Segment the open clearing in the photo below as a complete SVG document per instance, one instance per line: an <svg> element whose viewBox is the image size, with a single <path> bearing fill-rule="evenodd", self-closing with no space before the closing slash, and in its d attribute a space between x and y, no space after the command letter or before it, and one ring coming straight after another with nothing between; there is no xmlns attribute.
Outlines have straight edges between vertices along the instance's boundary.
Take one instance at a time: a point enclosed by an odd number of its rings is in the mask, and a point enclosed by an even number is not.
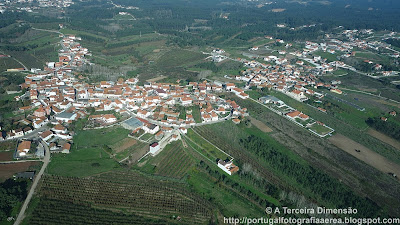
<svg viewBox="0 0 400 225"><path fill-rule="evenodd" d="M19 172L23 172L28 170L29 168L30 167L38 164L38 162L17 162L19 163L0 164L0 181L3 180L5 180L11 177L15 174Z"/></svg>
<svg viewBox="0 0 400 225"><path fill-rule="evenodd" d="M340 134L337 134L329 138L329 141L336 146L341 149L352 155L358 159L368 164L385 173L394 173L398 175L400 174L400 166L392 162L384 157L364 146ZM356 152L357 149L361 152Z"/></svg>
<svg viewBox="0 0 400 225"><path fill-rule="evenodd" d="M388 136L373 129L368 129L368 134L369 134L374 137L394 147L399 150L400 150L400 142Z"/></svg>
<svg viewBox="0 0 400 225"><path fill-rule="evenodd" d="M285 8L275 8L277 9L273 9L270 11L275 12L282 12L286 10Z"/></svg>
<svg viewBox="0 0 400 225"><path fill-rule="evenodd" d="M268 133L268 132L272 132L273 130L262 122L252 117L249 117L250 120L252 124L262 131Z"/></svg>
<svg viewBox="0 0 400 225"><path fill-rule="evenodd" d="M168 76L162 76L158 77L146 80L148 82L156 82L163 79L167 77Z"/></svg>

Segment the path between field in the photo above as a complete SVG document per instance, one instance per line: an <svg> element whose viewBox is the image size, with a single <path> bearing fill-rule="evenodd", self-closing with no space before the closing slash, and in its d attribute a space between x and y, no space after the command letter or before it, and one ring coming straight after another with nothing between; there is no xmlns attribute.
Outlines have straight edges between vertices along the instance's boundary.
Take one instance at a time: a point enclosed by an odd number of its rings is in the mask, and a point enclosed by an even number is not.
<svg viewBox="0 0 400 225"><path fill-rule="evenodd" d="M400 142L382 133L370 128L371 129L368 129L367 133L372 136L394 147L399 150L400 150Z"/></svg>
<svg viewBox="0 0 400 225"><path fill-rule="evenodd" d="M393 173L400 176L400 165L397 164L391 161L377 153L362 145L340 134L336 134L328 139L330 142L339 148L352 155L358 159L375 168L385 173ZM361 152L356 152L357 149Z"/></svg>
<svg viewBox="0 0 400 225"><path fill-rule="evenodd" d="M41 141L41 142L45 149L45 156L43 161L43 165L41 169L34 179L29 192L24 202L16 220L15 219L14 225L18 225L22 222L25 217L25 212L35 191L36 188L42 176L50 161L50 151L46 143L42 140Z"/></svg>

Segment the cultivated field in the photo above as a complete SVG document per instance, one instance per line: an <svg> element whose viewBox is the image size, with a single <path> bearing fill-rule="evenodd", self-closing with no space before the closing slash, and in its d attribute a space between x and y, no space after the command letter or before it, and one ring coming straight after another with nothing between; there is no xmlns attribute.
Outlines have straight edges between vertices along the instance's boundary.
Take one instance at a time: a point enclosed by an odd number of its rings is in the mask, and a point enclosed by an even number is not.
<svg viewBox="0 0 400 225"><path fill-rule="evenodd" d="M126 138L122 140L111 145L110 146L116 154L127 149L135 145L138 142L135 139L131 138Z"/></svg>
<svg viewBox="0 0 400 225"><path fill-rule="evenodd" d="M85 178L80 178L53 176L48 175L44 177L39 193L40 201L33 211L29 224L134 224L174 224L178 222L176 218L181 217L179 224L205 224L213 217L211 204L204 200L199 196L191 192L184 184L149 178L135 172L123 171L106 173L96 176ZM89 211L91 216L87 216Z"/></svg>
<svg viewBox="0 0 400 225"><path fill-rule="evenodd" d="M141 167L149 171L145 172L151 172L157 175L176 178L181 179L194 164L193 160L191 159L189 155L184 149L181 141L175 141L168 145L158 154L153 158L149 159L146 164Z"/></svg>
<svg viewBox="0 0 400 225"><path fill-rule="evenodd" d="M252 117L249 117L250 120L252 124L262 131L265 132L272 132L273 130L262 122Z"/></svg>
<svg viewBox="0 0 400 225"><path fill-rule="evenodd" d="M39 162L20 162L18 163L0 164L0 181L6 180L7 179L11 177L15 174L21 172L28 171L31 166L35 166L39 164Z"/></svg>
<svg viewBox="0 0 400 225"><path fill-rule="evenodd" d="M366 163L385 173L391 173L400 174L400 165L393 162L364 146L340 134L338 134L329 138L329 141L336 146L357 158Z"/></svg>

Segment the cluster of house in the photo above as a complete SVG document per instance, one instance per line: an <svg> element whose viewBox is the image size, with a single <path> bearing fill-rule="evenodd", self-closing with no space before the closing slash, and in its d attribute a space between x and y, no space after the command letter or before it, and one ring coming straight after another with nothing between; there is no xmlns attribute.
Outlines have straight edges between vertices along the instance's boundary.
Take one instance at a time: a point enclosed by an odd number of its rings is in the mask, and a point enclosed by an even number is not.
<svg viewBox="0 0 400 225"><path fill-rule="evenodd" d="M328 84L324 84L320 82L317 82L317 78L311 74L304 73L305 69L289 65L283 66L274 65L270 65L265 68L250 68L244 71L242 71L241 75L236 76L235 79L238 80L245 81L249 87L254 86L258 88L263 88L274 89L283 93L299 101L304 101L308 99L307 95L314 96L320 98L324 95L307 87L311 86L318 87L321 85L327 88L331 89L336 89L337 85Z"/></svg>
<svg viewBox="0 0 400 225"><path fill-rule="evenodd" d="M231 114L238 117L246 113L246 109L243 109L234 102L228 101L217 96L216 92L221 92L224 87L219 82L211 83L206 81L202 82L190 82L185 86L177 84L163 83L147 83L142 86L134 86L125 88L124 93L125 97L118 98L126 107L130 111L140 118L154 120L159 122L167 126L174 127L190 126L196 124L194 112L198 107L200 111L200 118L202 123L216 121L224 118Z"/></svg>
<svg viewBox="0 0 400 225"><path fill-rule="evenodd" d="M258 99L260 103L266 104L268 108L276 113L285 117L300 126L308 129L319 136L322 137L329 135L329 134L334 132L334 129L331 128L327 126L323 123L319 121L316 121L305 114L285 104L284 102L277 98L273 96L265 96ZM328 132L321 134L309 128L315 124L315 123L321 126L323 126L330 130L330 132ZM321 108L317 108L322 112L326 112L326 110Z"/></svg>
<svg viewBox="0 0 400 225"><path fill-rule="evenodd" d="M33 12L41 9L42 8L52 7L57 8L65 8L69 7L73 4L74 4L72 0L36 0L38 1L32 0L19 0L13 1L7 0L0 3L0 13L3 13L8 10L24 11L29 12ZM38 2L39 6L31 4L27 6L22 6L21 8L21 3L32 3L34 2Z"/></svg>
<svg viewBox="0 0 400 225"><path fill-rule="evenodd" d="M26 114L25 118L20 120L18 124L21 128L9 131L5 138L10 139L26 135L39 128L38 133L41 139L49 145L51 152L58 152L69 153L72 141L73 132L69 131L67 128L72 122L80 118L86 117L88 114L85 109L87 106L86 102L78 101L78 94L80 89L84 89L84 83L80 83L73 75L73 71L88 62L84 57L89 54L88 49L84 48L76 41L81 39L72 35L64 37L62 34L62 48L59 52L59 62L48 62L43 71L39 69L32 69L33 74L28 74L25 78L25 82L19 86L23 89L29 90L22 96L16 96L14 100L20 100L24 98L28 98L32 104L19 108L19 111ZM23 157L27 155L26 148L28 141L24 141L19 144L17 151L17 157ZM47 123L52 128L42 129ZM113 119L106 115L105 115L106 119Z"/></svg>

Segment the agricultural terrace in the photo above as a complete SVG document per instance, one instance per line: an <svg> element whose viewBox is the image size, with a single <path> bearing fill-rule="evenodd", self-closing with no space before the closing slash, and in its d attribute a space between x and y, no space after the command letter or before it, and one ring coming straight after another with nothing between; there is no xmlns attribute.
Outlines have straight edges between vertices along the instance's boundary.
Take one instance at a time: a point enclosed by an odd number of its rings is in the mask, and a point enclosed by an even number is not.
<svg viewBox="0 0 400 225"><path fill-rule="evenodd" d="M81 178L65 177L50 175L45 176L39 193L40 200L30 217L29 224L51 224L55 223L70 224L72 220L74 224L124 224L130 218L129 225L138 222L139 224L147 219L150 224L167 224L174 223L179 215L180 219L179 224L203 224L210 220L213 215L210 203L188 190L184 184L154 179L141 175L135 172L126 172L121 171L105 173L96 176ZM109 222L110 211L117 214L117 221ZM87 217L87 211L94 213L89 217Z"/></svg>

